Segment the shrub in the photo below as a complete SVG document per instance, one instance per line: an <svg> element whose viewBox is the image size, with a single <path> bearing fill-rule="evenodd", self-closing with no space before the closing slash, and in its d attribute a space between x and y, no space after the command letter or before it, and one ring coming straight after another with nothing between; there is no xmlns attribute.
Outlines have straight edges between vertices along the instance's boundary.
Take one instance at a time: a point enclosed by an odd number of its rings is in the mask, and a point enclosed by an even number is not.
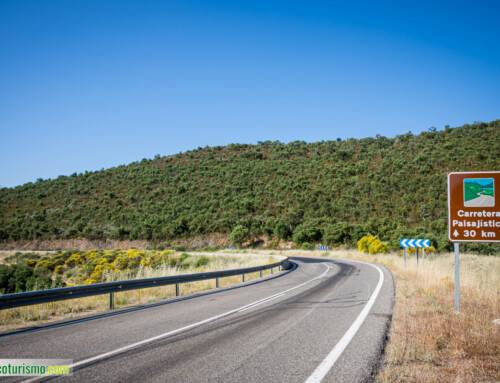
<svg viewBox="0 0 500 383"><path fill-rule="evenodd" d="M274 234L277 238L286 240L290 238L292 233L291 232L284 222L280 221L278 221L274 228Z"/></svg>
<svg viewBox="0 0 500 383"><path fill-rule="evenodd" d="M195 262L194 267L199 268L197 267L201 267L207 265L210 261L210 259L206 256L202 256Z"/></svg>
<svg viewBox="0 0 500 383"><path fill-rule="evenodd" d="M168 258L166 263L168 267L177 267L178 262L178 258L173 257L169 257L171 258Z"/></svg>
<svg viewBox="0 0 500 383"><path fill-rule="evenodd" d="M344 242L344 237L346 237L346 232L342 229L345 229L340 225L344 223L340 223L336 225L334 225L330 224L323 228L322 231L322 240L324 243L333 244L340 244Z"/></svg>
<svg viewBox="0 0 500 383"><path fill-rule="evenodd" d="M192 263L188 260L190 256L190 255L186 253L182 253L179 258L178 262L177 267L182 268L188 268L191 264Z"/></svg>
<svg viewBox="0 0 500 383"><path fill-rule="evenodd" d="M293 233L293 240L299 244L307 242L315 242L321 240L321 231L317 227L316 222L304 222L295 229Z"/></svg>
<svg viewBox="0 0 500 383"><path fill-rule="evenodd" d="M367 253L371 254L382 253L386 253L388 250L388 245L380 241L377 237L370 235L371 236L366 236L360 239L357 244L358 246L358 251Z"/></svg>
<svg viewBox="0 0 500 383"><path fill-rule="evenodd" d="M312 244L308 242L304 242L303 244L302 242L301 249L304 250L314 250L315 247L314 244Z"/></svg>
<svg viewBox="0 0 500 383"><path fill-rule="evenodd" d="M35 290L48 289L54 286L52 279L48 276L40 275L34 271L34 269L23 264L16 264L10 266L0 265L0 293L7 294ZM58 277L56 280L56 287L64 286L63 278Z"/></svg>
<svg viewBox="0 0 500 383"><path fill-rule="evenodd" d="M249 232L249 230L245 227L241 225L236 225L238 226L235 226L231 233L230 237L232 242L239 246L241 246L243 242L247 239Z"/></svg>

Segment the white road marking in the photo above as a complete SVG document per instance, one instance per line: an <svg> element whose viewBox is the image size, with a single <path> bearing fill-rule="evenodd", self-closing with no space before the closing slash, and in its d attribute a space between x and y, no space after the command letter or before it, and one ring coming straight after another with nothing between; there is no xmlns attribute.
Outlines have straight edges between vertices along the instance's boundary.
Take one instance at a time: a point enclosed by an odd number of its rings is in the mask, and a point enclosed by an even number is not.
<svg viewBox="0 0 500 383"><path fill-rule="evenodd" d="M239 310L238 312L242 312L257 306L270 301L274 299L278 298L284 295L286 295L282 293L279 294L265 299L264 299L248 306Z"/></svg>
<svg viewBox="0 0 500 383"><path fill-rule="evenodd" d="M322 263L328 269L320 275L308 281L271 296L251 303L246 305L212 317L199 322L188 325L181 328L158 335L114 350L104 353L95 356L75 363L69 366L70 369L107 358L117 355L138 347L145 345L154 341L168 337L214 321L232 314L243 311L284 295L289 292L308 284L323 277L333 268L330 264ZM37 377L24 381L27 382L34 382L48 377L44 376L42 377Z"/></svg>
<svg viewBox="0 0 500 383"><path fill-rule="evenodd" d="M307 380L305 383L319 383L327 374L353 338L365 320L377 297L381 289L384 279L383 271L377 266L369 263L358 261L352 261L366 264L371 266L378 270L379 274L379 280L377 285L370 298L365 306L356 319L344 335L321 363Z"/></svg>

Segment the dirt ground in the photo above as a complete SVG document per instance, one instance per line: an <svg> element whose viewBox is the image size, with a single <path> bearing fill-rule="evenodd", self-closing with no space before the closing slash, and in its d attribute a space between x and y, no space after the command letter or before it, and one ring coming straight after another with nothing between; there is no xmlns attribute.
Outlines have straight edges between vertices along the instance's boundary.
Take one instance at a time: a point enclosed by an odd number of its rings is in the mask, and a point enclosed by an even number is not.
<svg viewBox="0 0 500 383"><path fill-rule="evenodd" d="M149 246L155 247L159 244L152 241L142 240L112 240L108 239L104 240L72 239L66 240L45 240L17 241L4 243L0 243L0 251L22 251L75 250L80 251L121 249L126 250L133 248L144 250ZM163 248L171 248L177 246L183 246L187 248L219 247L224 248L232 245L231 239L229 234L210 234L212 235L196 236L198 237L177 239L172 241L165 241L160 243ZM259 248L264 248L270 245L274 248L290 249L292 246L292 242L276 241L270 242L266 237L255 238L250 241L243 243L243 247Z"/></svg>

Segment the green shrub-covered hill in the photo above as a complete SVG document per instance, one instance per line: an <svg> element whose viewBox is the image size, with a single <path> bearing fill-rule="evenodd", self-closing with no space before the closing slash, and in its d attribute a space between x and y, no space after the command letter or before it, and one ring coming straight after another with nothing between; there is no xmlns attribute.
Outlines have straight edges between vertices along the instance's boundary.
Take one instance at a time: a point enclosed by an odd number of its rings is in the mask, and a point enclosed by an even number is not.
<svg viewBox="0 0 500 383"><path fill-rule="evenodd" d="M223 147L207 147L172 156L149 159L105 170L59 177L53 180L40 180L17 187L0 189L0 242L19 240L84 238L93 239L145 239L155 242L166 242L179 238L215 233L231 233L236 227L242 241L264 236L276 240L292 240L297 243L354 244L364 235L372 234L396 248L399 238L412 237L431 238L437 250L450 249L446 239L447 223L447 171L466 171L500 170L500 120L438 131L433 128L418 135L408 133L392 138L383 137L328 141L309 143L297 141L286 144L275 141L260 142L256 145L234 144ZM499 252L496 246L474 245L487 252Z"/></svg>

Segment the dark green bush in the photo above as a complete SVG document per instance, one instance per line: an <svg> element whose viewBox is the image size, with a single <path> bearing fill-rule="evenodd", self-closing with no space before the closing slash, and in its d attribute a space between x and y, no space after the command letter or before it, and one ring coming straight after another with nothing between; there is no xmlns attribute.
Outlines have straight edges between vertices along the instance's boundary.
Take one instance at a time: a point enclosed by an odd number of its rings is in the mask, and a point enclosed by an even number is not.
<svg viewBox="0 0 500 383"><path fill-rule="evenodd" d="M194 265L196 268L207 265L210 261L209 257L205 256L201 256L195 263Z"/></svg>
<svg viewBox="0 0 500 383"><path fill-rule="evenodd" d="M314 244L308 243L309 242L304 242L303 244L302 242L301 249L304 250L314 250L315 248Z"/></svg>

